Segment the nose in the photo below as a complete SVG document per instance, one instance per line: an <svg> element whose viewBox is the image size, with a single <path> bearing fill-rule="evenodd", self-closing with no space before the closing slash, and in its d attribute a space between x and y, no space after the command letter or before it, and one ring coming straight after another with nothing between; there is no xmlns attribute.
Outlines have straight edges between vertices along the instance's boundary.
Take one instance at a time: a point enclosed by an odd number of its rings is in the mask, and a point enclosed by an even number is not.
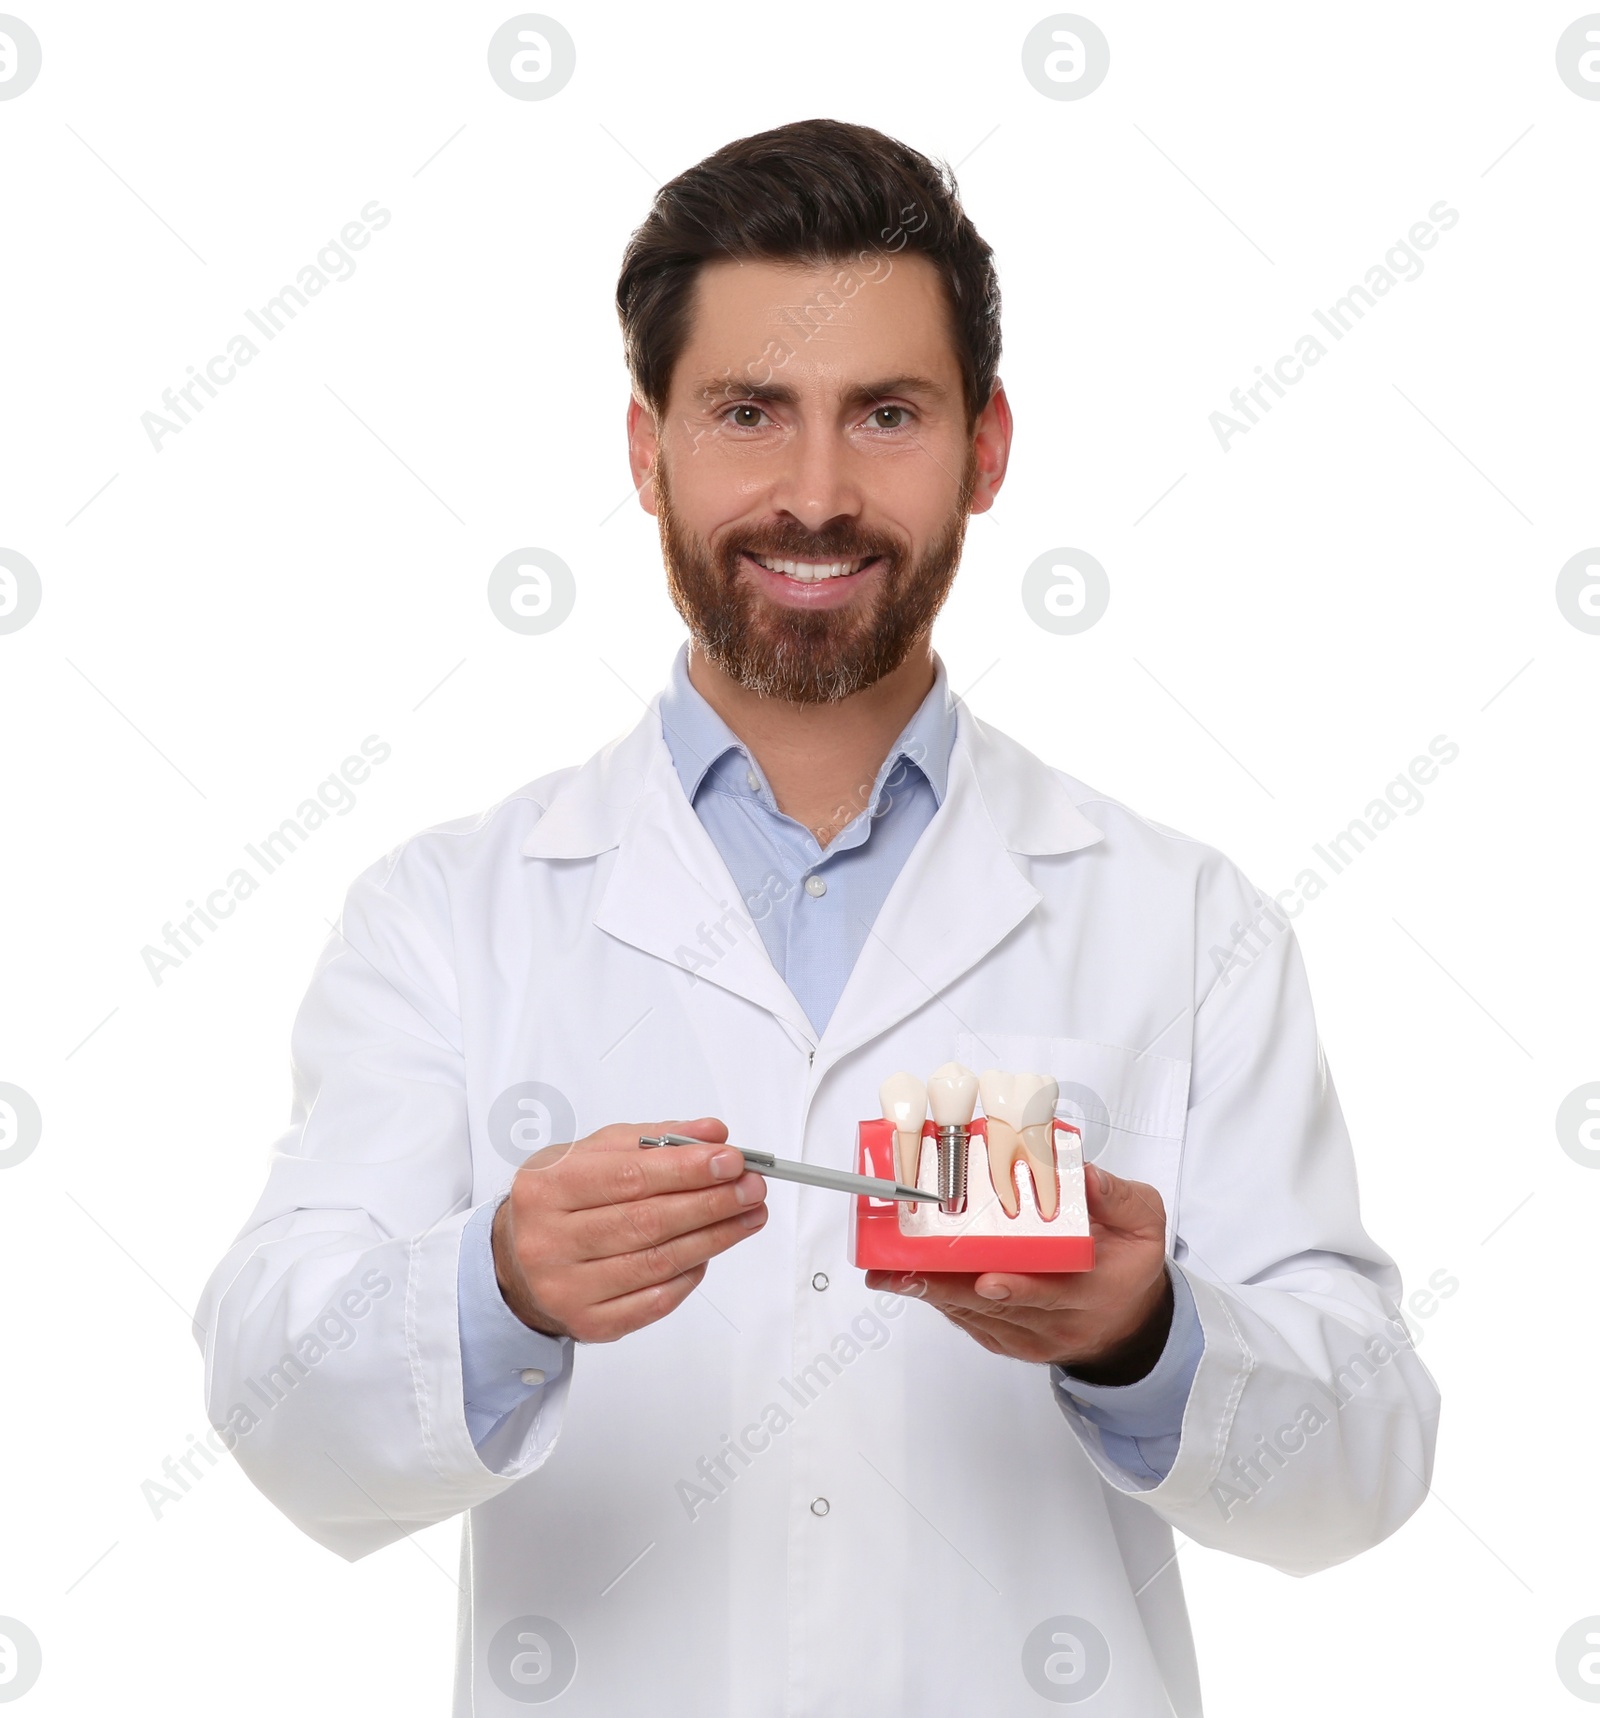
<svg viewBox="0 0 1600 1718"><path fill-rule="evenodd" d="M828 430L807 426L794 439L769 499L776 511L788 514L812 534L820 534L826 527L840 521L859 519L864 499L851 452L844 437Z"/></svg>

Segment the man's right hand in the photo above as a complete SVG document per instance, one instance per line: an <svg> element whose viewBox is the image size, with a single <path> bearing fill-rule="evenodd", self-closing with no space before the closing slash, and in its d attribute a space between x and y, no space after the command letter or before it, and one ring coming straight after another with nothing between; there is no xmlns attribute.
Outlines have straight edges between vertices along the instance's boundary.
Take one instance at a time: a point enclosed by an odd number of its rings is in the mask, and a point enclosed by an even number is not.
<svg viewBox="0 0 1600 1718"><path fill-rule="evenodd" d="M726 1142L727 1128L713 1117L693 1121L608 1126L572 1144L551 1145L525 1160L492 1223L496 1278L507 1305L529 1327L551 1336L571 1336L584 1342L609 1342L666 1316L702 1281L709 1259L760 1230L766 1220L765 1183ZM640 1134L689 1133L706 1144L650 1149L639 1146Z"/></svg>

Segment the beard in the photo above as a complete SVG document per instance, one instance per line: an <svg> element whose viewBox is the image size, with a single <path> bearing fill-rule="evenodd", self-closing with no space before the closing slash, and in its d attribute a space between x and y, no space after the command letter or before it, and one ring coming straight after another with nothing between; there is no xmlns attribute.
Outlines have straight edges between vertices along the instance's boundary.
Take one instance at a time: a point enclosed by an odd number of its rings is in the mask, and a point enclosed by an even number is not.
<svg viewBox="0 0 1600 1718"><path fill-rule="evenodd" d="M847 521L815 535L795 523L734 526L713 543L693 537L674 510L663 461L657 462L654 476L659 530L670 595L697 646L714 665L752 693L799 704L833 703L866 689L901 666L944 604L959 565L977 472L976 455L970 448L957 502L944 526L917 558L904 538ZM847 561L882 557L874 598L827 610L788 609L766 600L740 572L740 552L771 558Z"/></svg>

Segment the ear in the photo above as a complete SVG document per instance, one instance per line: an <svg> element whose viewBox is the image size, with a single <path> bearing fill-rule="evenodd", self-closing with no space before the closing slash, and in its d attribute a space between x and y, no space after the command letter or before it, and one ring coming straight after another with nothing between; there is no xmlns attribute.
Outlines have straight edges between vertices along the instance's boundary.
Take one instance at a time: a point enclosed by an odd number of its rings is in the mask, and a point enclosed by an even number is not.
<svg viewBox="0 0 1600 1718"><path fill-rule="evenodd" d="M973 433L977 472L970 512L974 514L985 512L992 507L1006 475L1013 432L1013 419L1003 384L997 380L991 397L976 421Z"/></svg>
<svg viewBox="0 0 1600 1718"><path fill-rule="evenodd" d="M653 516L657 511L653 474L660 450L656 422L649 408L635 397L630 399L626 420L630 471L633 484L643 509Z"/></svg>

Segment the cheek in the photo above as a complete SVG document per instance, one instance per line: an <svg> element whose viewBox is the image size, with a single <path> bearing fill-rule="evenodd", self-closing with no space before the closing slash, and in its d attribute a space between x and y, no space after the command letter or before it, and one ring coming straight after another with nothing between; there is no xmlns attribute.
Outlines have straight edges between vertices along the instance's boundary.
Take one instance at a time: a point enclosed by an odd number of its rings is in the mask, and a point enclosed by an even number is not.
<svg viewBox="0 0 1600 1718"><path fill-rule="evenodd" d="M710 430L687 432L671 437L664 454L663 471L672 511L681 526L698 537L704 538L741 513L737 482Z"/></svg>
<svg viewBox="0 0 1600 1718"><path fill-rule="evenodd" d="M923 541L945 528L959 496L963 472L969 458L968 444L956 437L938 437L922 432L913 441L865 452L861 466L863 477L882 510Z"/></svg>

